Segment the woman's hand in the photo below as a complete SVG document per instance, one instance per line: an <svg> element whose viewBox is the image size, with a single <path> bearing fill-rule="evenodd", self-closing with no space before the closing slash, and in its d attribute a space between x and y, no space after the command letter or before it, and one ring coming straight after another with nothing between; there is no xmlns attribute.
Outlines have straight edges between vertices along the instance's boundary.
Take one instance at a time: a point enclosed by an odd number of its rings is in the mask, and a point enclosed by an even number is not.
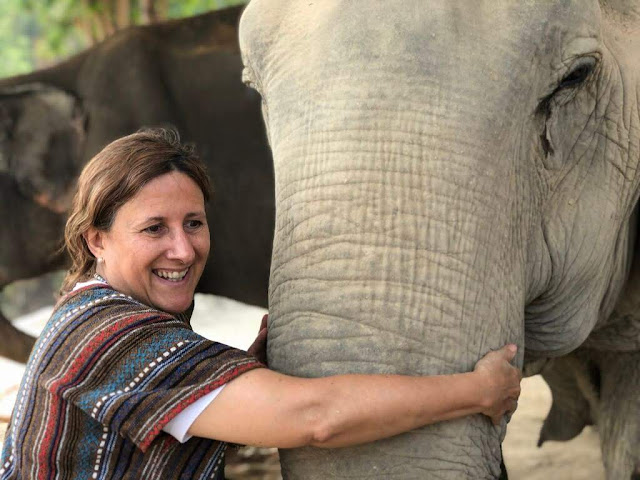
<svg viewBox="0 0 640 480"><path fill-rule="evenodd" d="M262 319L258 335L252 344L247 351L261 362L267 366L267 354L266 356L267 348L267 336L268 314L265 314Z"/></svg>
<svg viewBox="0 0 640 480"><path fill-rule="evenodd" d="M483 395L485 399L483 402L484 408L481 413L491 418L493 424L498 425L504 414L514 412L517 406L517 401L520 394L520 382L522 378L520 370L510 364L516 353L517 347L511 344L504 347L499 350L490 352L477 362L473 371L481 378L480 382L485 391Z"/></svg>

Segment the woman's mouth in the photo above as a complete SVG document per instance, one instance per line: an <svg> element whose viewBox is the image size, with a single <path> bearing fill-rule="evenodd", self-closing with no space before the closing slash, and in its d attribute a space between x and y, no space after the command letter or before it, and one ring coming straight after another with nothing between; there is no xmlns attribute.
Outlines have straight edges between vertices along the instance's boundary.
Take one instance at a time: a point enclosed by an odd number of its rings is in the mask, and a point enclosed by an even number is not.
<svg viewBox="0 0 640 480"><path fill-rule="evenodd" d="M161 270L159 269L153 270L153 273L163 279L174 282L179 282L184 279L189 270L189 267L181 271Z"/></svg>

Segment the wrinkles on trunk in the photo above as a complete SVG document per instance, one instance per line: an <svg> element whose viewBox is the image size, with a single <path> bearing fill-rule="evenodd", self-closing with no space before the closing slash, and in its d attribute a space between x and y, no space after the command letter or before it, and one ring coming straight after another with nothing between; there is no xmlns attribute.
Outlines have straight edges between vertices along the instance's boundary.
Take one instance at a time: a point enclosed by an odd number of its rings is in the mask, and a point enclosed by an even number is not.
<svg viewBox="0 0 640 480"><path fill-rule="evenodd" d="M324 125L315 125L306 135L292 136L275 146L277 215L270 288L269 364L274 369L298 376L315 377L347 372L422 375L469 371L483 354L508 342L522 343L523 269L516 262L518 237L509 230L511 213L504 176L477 167L481 158L491 165L491 155L469 145L464 155L446 141L427 146L411 143L403 131L385 128L393 137L389 143L377 135L374 129L333 129L329 136ZM500 474L500 442L505 427L493 428L487 418L480 415L442 423L369 445L328 452L312 448L281 452L285 478L422 478L427 471L429 478L497 478ZM354 115L367 122L380 122L375 110L343 112L340 118L348 123Z"/></svg>

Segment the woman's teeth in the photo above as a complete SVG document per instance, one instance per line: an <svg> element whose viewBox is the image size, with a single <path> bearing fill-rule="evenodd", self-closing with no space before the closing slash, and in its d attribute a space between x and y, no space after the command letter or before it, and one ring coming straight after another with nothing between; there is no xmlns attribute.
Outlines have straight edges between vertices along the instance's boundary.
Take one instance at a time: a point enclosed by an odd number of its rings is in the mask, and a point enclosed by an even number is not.
<svg viewBox="0 0 640 480"><path fill-rule="evenodd" d="M171 271L155 270L154 273L159 276L165 279L172 281L179 281L183 279L188 272L188 268L180 272Z"/></svg>

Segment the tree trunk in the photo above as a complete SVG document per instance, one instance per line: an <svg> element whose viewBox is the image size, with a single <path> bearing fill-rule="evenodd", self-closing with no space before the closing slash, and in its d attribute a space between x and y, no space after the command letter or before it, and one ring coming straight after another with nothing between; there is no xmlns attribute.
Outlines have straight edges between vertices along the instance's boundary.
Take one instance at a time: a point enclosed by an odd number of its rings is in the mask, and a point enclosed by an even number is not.
<svg viewBox="0 0 640 480"><path fill-rule="evenodd" d="M125 28L131 24L131 0L116 0L115 7L115 22L118 29Z"/></svg>
<svg viewBox="0 0 640 480"><path fill-rule="evenodd" d="M147 24L160 22L168 17L168 2L165 0L140 0L140 7L142 23Z"/></svg>

